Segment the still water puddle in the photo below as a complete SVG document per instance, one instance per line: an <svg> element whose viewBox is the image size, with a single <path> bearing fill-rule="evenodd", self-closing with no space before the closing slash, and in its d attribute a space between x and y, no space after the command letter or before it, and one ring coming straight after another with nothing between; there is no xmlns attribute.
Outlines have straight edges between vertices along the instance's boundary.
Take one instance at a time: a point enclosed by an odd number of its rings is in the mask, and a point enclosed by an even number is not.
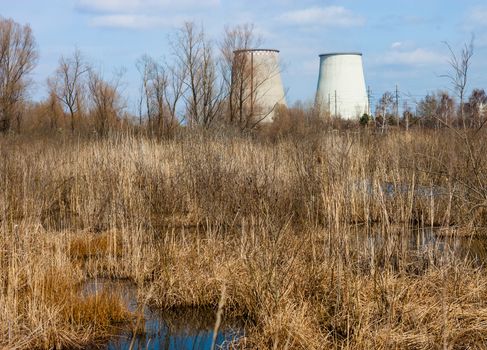
<svg viewBox="0 0 487 350"><path fill-rule="evenodd" d="M214 310L189 308L163 312L146 307L141 311L141 307L137 302L137 287L129 282L105 280L90 280L84 285L83 293L91 295L105 291L121 296L129 310L140 315L137 327L133 325L123 328L104 345L102 349L116 350L129 349L154 349L177 350L211 349L213 338L216 315ZM373 228L356 227L345 240L351 249L357 252L364 251L371 252L393 246L394 250L414 252L420 255L432 251L442 254L453 254L458 257L466 258L484 267L487 260L487 236L478 236L465 237L452 235L437 228L427 228L413 229L405 227L393 229L386 233L377 231ZM216 338L215 349L231 349L236 342L244 336L244 327L243 322L236 320L224 320L219 329ZM133 327L139 330L136 332L132 331Z"/></svg>
<svg viewBox="0 0 487 350"><path fill-rule="evenodd" d="M387 246L392 247L396 251L406 251L418 255L433 252L440 255L448 255L468 260L480 266L484 266L487 262L487 234L465 235L452 228L424 227L418 228L404 227L390 228L389 232L383 232L373 227L365 228L359 226L352 230L353 234L349 238L350 247L359 251L365 248L369 251L388 248Z"/></svg>
<svg viewBox="0 0 487 350"><path fill-rule="evenodd" d="M119 350L132 349L136 350L149 349L180 350L211 349L213 339L216 314L214 310L188 308L169 311L152 310L151 308L145 307L138 321L134 320L133 324L122 329L109 340L107 344L99 349ZM127 282L103 280L93 280L86 283L83 290L84 293L93 294L98 293L104 290L121 296L130 311L137 313L138 309L136 286ZM242 322L224 319L217 333L215 345L215 349L231 349L244 334ZM132 328L137 328L138 332L133 332Z"/></svg>
<svg viewBox="0 0 487 350"><path fill-rule="evenodd" d="M172 349L176 350L197 349L210 349L212 344L213 338L214 317L207 312L198 310L188 310L183 312L163 313L165 314L151 312L145 315L144 328L144 332L138 334L134 337L131 332L122 333L117 336L112 338L106 348L111 350L128 349ZM232 344L244 333L239 329L224 324L222 328L218 331L215 349L230 349Z"/></svg>

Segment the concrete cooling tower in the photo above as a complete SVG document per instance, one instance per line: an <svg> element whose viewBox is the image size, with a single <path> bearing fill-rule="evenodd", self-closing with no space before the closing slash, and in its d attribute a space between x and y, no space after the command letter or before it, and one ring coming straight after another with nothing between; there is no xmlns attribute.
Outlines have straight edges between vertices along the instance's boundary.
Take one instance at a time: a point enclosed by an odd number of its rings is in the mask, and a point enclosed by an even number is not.
<svg viewBox="0 0 487 350"><path fill-rule="evenodd" d="M345 119L352 119L357 118L364 114L369 112L369 106L363 70L362 57L362 53L330 53L320 55L320 67L316 98L316 104L323 113L328 112L332 116L339 116Z"/></svg>
<svg viewBox="0 0 487 350"><path fill-rule="evenodd" d="M232 72L233 85L240 87L240 101L244 106L248 115L257 122L272 122L278 105L286 105L285 94L281 78L279 62L279 51L270 49L245 49L234 51L234 62Z"/></svg>

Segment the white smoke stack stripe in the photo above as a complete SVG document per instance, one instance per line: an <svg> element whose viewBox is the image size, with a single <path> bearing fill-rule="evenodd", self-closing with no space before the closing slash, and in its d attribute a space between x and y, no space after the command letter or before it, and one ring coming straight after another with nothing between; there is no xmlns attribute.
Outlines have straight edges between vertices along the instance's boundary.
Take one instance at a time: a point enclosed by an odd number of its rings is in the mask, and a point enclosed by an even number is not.
<svg viewBox="0 0 487 350"><path fill-rule="evenodd" d="M316 98L316 103L322 112L328 111L333 116L339 116L345 119L352 119L357 118L364 114L369 112L369 106L363 70L362 57L362 53L329 53L320 55L320 68Z"/></svg>
<svg viewBox="0 0 487 350"><path fill-rule="evenodd" d="M242 65L242 61L248 69L249 79L246 79L246 89L248 89L250 98L246 102L246 106L255 120L259 120L263 122L272 122L274 117L275 111L278 105L286 105L285 95L280 73L279 56L279 51L270 49L246 49L244 50L236 50L234 53L234 60ZM243 61L241 55L246 55Z"/></svg>

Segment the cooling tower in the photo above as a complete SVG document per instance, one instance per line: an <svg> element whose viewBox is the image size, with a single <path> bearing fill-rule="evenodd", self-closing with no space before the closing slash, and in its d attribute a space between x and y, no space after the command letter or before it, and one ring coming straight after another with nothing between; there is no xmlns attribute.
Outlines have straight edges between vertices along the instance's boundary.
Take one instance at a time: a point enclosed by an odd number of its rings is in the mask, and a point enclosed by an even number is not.
<svg viewBox="0 0 487 350"><path fill-rule="evenodd" d="M247 118L251 119L253 123L263 122L267 123L272 122L278 105L286 105L284 89L281 78L279 62L279 51L270 49L246 49L234 51L234 60L232 72L232 83L237 94L236 103L240 103L240 113L243 108Z"/></svg>
<svg viewBox="0 0 487 350"><path fill-rule="evenodd" d="M320 55L320 69L315 103L322 112L328 112L332 116L339 116L345 119L352 119L357 118L364 114L369 112L369 106L363 70L362 57L362 53L331 53Z"/></svg>

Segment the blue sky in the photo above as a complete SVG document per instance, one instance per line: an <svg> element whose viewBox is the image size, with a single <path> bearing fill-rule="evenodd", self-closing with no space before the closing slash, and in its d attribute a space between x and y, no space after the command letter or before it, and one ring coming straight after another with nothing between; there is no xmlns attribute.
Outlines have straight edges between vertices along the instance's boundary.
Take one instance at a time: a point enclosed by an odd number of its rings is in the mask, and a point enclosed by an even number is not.
<svg viewBox="0 0 487 350"><path fill-rule="evenodd" d="M320 53L342 51L361 51L363 55L366 81L376 99L386 90L393 90L397 83L403 100L412 101L429 92L449 88L448 80L439 76L448 72L448 51L443 42L447 40L456 51L475 34L475 52L471 69L469 86L487 88L487 0L398 0L394 1L364 0L266 0L69 0L0 0L0 15L32 26L39 47L40 59L34 75L36 85L32 94L37 98L44 96L46 78L55 70L59 57L73 52L76 46L90 60L107 74L125 67L124 88L130 108L136 98L138 78L135 62L143 53L158 57L170 57L168 36L185 21L191 20L204 25L208 34L215 40L220 39L224 26L252 22L264 40L264 47L280 49L283 65L283 78L290 103L297 100L312 101L316 87Z"/></svg>

